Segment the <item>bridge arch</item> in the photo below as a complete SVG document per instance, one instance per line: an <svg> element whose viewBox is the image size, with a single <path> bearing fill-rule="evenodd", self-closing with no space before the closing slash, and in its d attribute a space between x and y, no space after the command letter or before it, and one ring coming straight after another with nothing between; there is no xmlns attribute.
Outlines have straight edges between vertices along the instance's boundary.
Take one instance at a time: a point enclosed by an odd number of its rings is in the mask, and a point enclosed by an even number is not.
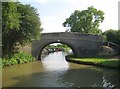
<svg viewBox="0 0 120 89"><path fill-rule="evenodd" d="M74 56L76 54L76 50L71 44L61 41L51 41L53 42L49 42L44 45L39 51L39 54L38 59L42 58L41 57L41 53L44 48L49 45L55 43L59 43L64 44L71 48L73 52Z"/></svg>
<svg viewBox="0 0 120 89"><path fill-rule="evenodd" d="M94 56L100 51L101 51L103 43L102 40L102 36L98 35L88 34L84 34L73 32L59 32L57 33L42 33L41 35L41 39L37 40L34 40L32 43L32 55L37 59L41 58L40 57L41 52L43 49L45 47L50 44L55 43L60 43L68 45L73 51L73 53L74 53L76 57L92 56Z"/></svg>

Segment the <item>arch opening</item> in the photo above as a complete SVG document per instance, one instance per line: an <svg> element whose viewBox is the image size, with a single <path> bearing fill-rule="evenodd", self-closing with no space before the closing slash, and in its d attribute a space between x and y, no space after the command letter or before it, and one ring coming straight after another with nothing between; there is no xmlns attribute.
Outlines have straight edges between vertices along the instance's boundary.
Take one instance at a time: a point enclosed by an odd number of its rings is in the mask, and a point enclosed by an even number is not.
<svg viewBox="0 0 120 89"><path fill-rule="evenodd" d="M48 55L46 55L45 56L45 51L46 53L47 54L54 52L62 51L67 53L69 55L70 54L71 55L75 55L76 52L74 47L70 44L68 44L64 42L52 42L48 43L42 46L42 47L39 52L38 59L39 60L40 60L44 57ZM43 54L43 55L42 56L42 54Z"/></svg>

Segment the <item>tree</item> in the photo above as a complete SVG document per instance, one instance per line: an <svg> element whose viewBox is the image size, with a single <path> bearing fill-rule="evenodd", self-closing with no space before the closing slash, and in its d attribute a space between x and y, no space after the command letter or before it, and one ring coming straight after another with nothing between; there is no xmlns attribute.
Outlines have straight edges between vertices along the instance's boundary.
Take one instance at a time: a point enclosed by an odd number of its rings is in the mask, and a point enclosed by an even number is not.
<svg viewBox="0 0 120 89"><path fill-rule="evenodd" d="M111 29L106 31L102 34L105 36L106 36L106 41L108 41L118 44L120 47L120 30L115 30Z"/></svg>
<svg viewBox="0 0 120 89"><path fill-rule="evenodd" d="M41 22L40 21L39 16L36 9L30 5L24 5L19 2L3 2L2 5L2 19L3 17L2 22L2 33L3 43L2 41L3 47L3 54L5 55L11 53L13 53L14 49L16 46L16 44L23 45L28 42L31 42L33 38L34 39L35 39L39 38L41 30L42 30L41 26Z"/></svg>
<svg viewBox="0 0 120 89"><path fill-rule="evenodd" d="M1 31L2 27L2 3L0 1L0 59L2 56L2 29Z"/></svg>
<svg viewBox="0 0 120 89"><path fill-rule="evenodd" d="M23 44L27 42L31 42L33 38L34 39L38 39L40 35L40 32L44 29L41 28L41 24L40 20L39 15L37 12L37 9L36 9L30 5L25 4L27 5L25 5L18 3L18 11L20 14L21 15L20 20L21 24L20 22L20 30L18 32L19 38L18 42L21 44Z"/></svg>
<svg viewBox="0 0 120 89"><path fill-rule="evenodd" d="M74 13L72 13L70 17L66 19L66 20L63 24L64 27L68 27L71 32L76 32L87 33L98 34L102 32L99 28L98 28L100 23L103 22L104 18L104 14L103 11L99 10L98 10L92 6L90 8L89 6L87 10L78 11L80 10L75 10Z"/></svg>
<svg viewBox="0 0 120 89"><path fill-rule="evenodd" d="M14 41L13 41L15 37L15 34L11 34L14 32L19 30L20 24L18 23L20 23L19 19L20 15L17 11L17 7L15 3L11 2L3 2L2 5L2 42L3 48L2 46L3 50L2 49L3 53L3 56L5 54L9 54L9 51L10 53L13 49ZM14 35L14 38L10 36Z"/></svg>

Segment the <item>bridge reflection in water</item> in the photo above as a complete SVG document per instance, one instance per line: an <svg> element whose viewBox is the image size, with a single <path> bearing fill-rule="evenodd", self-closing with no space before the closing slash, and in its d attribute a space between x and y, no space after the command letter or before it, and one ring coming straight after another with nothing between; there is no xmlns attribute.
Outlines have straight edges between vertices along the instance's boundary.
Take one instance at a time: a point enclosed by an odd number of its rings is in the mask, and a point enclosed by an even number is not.
<svg viewBox="0 0 120 89"><path fill-rule="evenodd" d="M12 67L7 67L3 69L3 87L107 87L120 87L119 81L118 78L119 72L116 70L104 69L96 67L83 65L71 63L66 62L64 56L65 58L66 53L60 52L56 52L51 54L50 54L40 61L33 62L20 65L10 66ZM112 88L108 88L110 89Z"/></svg>
<svg viewBox="0 0 120 89"><path fill-rule="evenodd" d="M66 53L60 52L55 52L53 53L52 53L44 58L42 61L43 64L46 70L52 71L57 70L67 70L69 68L69 64L68 63L65 59Z"/></svg>

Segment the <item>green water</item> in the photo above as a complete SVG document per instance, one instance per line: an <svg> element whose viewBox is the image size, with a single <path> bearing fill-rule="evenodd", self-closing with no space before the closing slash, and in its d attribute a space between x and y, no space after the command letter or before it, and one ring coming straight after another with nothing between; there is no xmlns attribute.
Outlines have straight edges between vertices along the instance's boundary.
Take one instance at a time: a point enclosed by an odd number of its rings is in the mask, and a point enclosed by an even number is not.
<svg viewBox="0 0 120 89"><path fill-rule="evenodd" d="M24 64L16 65L3 68L2 73L2 86L5 87L107 87L120 87L119 71L117 70L109 69L105 69L97 67L70 63L65 60L65 57L66 53L62 52L56 52L49 55L42 59L42 61L37 61ZM112 88L108 88L110 89Z"/></svg>

